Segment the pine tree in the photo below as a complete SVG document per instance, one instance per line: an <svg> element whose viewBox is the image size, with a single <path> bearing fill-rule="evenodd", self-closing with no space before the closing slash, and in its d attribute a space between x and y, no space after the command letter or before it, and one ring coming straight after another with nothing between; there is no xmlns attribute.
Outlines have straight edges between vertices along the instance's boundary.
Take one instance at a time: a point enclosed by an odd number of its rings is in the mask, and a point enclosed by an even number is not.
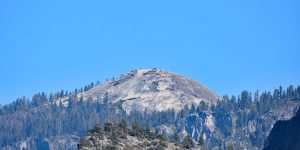
<svg viewBox="0 0 300 150"><path fill-rule="evenodd" d="M114 130L112 131L111 140L114 145L117 145L119 143L119 139L117 131Z"/></svg>
<svg viewBox="0 0 300 150"><path fill-rule="evenodd" d="M127 123L123 118L122 121L118 124L120 125L118 125L121 131L127 133Z"/></svg>
<svg viewBox="0 0 300 150"><path fill-rule="evenodd" d="M130 134L134 136L139 135L140 135L140 130L141 130L139 126L139 123L136 121L135 120L132 124L132 129L130 133Z"/></svg>
<svg viewBox="0 0 300 150"><path fill-rule="evenodd" d="M94 132L100 135L103 135L103 131L100 125L98 124L97 124L94 129Z"/></svg>
<svg viewBox="0 0 300 150"><path fill-rule="evenodd" d="M135 120L132 124L132 129L136 131L139 131L140 127L139 128L139 123L136 121Z"/></svg>
<svg viewBox="0 0 300 150"><path fill-rule="evenodd" d="M106 122L104 125L104 131L108 133L109 133L113 130L114 124L113 122Z"/></svg>
<svg viewBox="0 0 300 150"><path fill-rule="evenodd" d="M109 100L108 93L106 92L103 99L103 105L105 112L108 108L108 104Z"/></svg>

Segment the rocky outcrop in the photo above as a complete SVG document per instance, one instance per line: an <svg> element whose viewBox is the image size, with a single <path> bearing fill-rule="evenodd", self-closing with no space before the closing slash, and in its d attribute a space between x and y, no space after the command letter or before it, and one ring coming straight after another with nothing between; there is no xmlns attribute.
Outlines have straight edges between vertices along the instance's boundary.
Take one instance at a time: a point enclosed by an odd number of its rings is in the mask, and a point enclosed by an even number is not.
<svg viewBox="0 0 300 150"><path fill-rule="evenodd" d="M168 140L163 136L150 130L150 128L146 129L140 128L138 124L132 125L132 128L127 128L127 124L124 120L118 124L112 123L114 122L109 122L104 125L104 130L102 130L102 127L98 125L94 129L90 129L88 135L84 137L80 140L80 144L78 144L78 149L83 150L140 150L183 150L185 149L184 145L179 144L175 141L172 142Z"/></svg>
<svg viewBox="0 0 300 150"><path fill-rule="evenodd" d="M299 150L300 148L300 109L299 109L296 115L296 116L289 120L283 121L277 121L271 131L265 144L265 146L263 150Z"/></svg>
<svg viewBox="0 0 300 150"><path fill-rule="evenodd" d="M63 136L55 136L48 138L39 138L31 137L21 141L13 145L1 148L1 150L72 150L77 149L77 144L79 143L80 137L72 135L65 135Z"/></svg>
<svg viewBox="0 0 300 150"><path fill-rule="evenodd" d="M216 104L216 103L220 97L212 91L203 85L191 79L178 74L173 73L168 71L154 68L155 69L145 69L135 70L121 76L108 82L97 86L85 92L79 93L77 95L78 100L82 97L85 100L91 99L93 100L104 99L107 95L108 100L113 103L122 102L122 108L127 112L136 111L140 111L142 112L146 109L150 111L165 111L169 109L173 109L177 111L181 110L185 105L191 106L192 104L197 105L202 101L211 104ZM64 98L56 101L57 105L60 101L66 105L68 104L68 98Z"/></svg>

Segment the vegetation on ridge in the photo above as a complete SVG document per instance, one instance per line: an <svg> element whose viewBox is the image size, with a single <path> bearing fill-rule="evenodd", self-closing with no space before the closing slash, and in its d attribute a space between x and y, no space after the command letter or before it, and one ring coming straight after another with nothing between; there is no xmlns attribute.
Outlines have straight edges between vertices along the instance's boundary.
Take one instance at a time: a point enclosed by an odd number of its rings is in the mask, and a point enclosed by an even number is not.
<svg viewBox="0 0 300 150"><path fill-rule="evenodd" d="M102 150L126 149L130 150L135 149L146 149L153 150L172 149L176 150L177 149L191 148L194 144L191 138L182 145L173 140L174 141L169 141L162 135L152 131L148 126L146 129L141 128L137 122L133 122L130 129L128 127L127 122L124 120L118 123L112 122L106 122L103 126L97 125L93 128L88 130L88 135L80 140L80 144L78 144L78 149L83 150L95 149L99 150L104 149Z"/></svg>

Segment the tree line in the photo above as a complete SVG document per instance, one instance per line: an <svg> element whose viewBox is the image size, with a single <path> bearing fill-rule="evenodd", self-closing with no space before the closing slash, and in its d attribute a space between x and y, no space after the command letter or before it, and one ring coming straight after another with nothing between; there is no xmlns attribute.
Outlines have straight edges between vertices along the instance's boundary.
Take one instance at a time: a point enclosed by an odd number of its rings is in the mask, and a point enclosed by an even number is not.
<svg viewBox="0 0 300 150"><path fill-rule="evenodd" d="M216 119L216 126L220 126L225 137L230 136L232 127L230 122L224 118L233 112L237 115L237 126L241 128L248 125L249 121L259 117L267 113L271 110L282 107L287 101L299 101L300 93L300 87L289 86L286 90L281 87L271 92L265 92L261 93L255 92L252 97L252 92L244 91L239 95L230 97L226 95L215 105L210 106L202 101L199 106L192 105L191 108L187 106L179 112L172 110L168 110L160 112L155 111L150 113L145 110L144 112L132 111L129 115L122 108L122 100L118 103L110 103L110 98L107 94L103 99L93 100L83 100L83 98L77 99L76 94L76 90L73 92L59 92L48 95L43 92L34 95L31 100L24 97L20 98L9 104L0 107L0 147L13 144L28 137L35 137L42 138L70 134L81 136L85 136L88 129L93 127L97 124L102 125L106 122L111 121L115 121L119 122L123 119L130 123L139 122L139 125L144 128L149 127L154 129L159 126L165 124L175 125L177 131L183 127L177 126L179 121L190 116L192 114L203 115L206 110L211 110ZM262 125L253 135L253 145L263 145L265 135L260 130L267 128ZM61 103L59 104L53 103L55 98L68 96L69 104L66 106ZM197 142L202 135L191 137L193 139Z"/></svg>

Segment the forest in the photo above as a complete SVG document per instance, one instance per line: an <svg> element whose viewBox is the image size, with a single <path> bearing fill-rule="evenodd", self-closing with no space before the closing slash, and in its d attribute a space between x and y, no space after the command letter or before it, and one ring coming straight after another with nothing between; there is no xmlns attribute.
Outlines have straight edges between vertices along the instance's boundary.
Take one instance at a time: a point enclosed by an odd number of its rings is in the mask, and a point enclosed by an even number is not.
<svg viewBox="0 0 300 150"><path fill-rule="evenodd" d="M75 90L72 92L65 92L63 91L48 95L44 92L36 94L30 99L24 97L20 98L9 104L0 107L0 147L11 145L21 140L24 140L29 137L34 137L39 139L56 136L65 135L75 135L82 137L86 135L88 129L93 128L96 124L103 125L105 122L112 121L120 122L123 118L130 124L134 122L139 122L140 126L144 128L150 127L158 130L158 127L166 124L175 126L175 132L182 130L180 123L182 119L185 119L194 114L201 117L206 115L207 111L211 111L216 120L216 126L220 129L223 139L232 135L232 121L224 118L230 117L232 113L236 115L236 128L243 128L249 125L249 121L258 119L274 110L284 109L287 103L298 104L300 100L300 86L295 87L291 85L284 90L281 86L271 92L265 92L259 93L258 91L253 94L248 91L244 91L236 96L225 96L215 105L210 106L203 102L198 106L193 105L190 107L186 106L183 110L176 112L173 110L158 112L150 112L146 110L143 112L134 111L129 113L122 109L122 100L118 103L111 103L108 94L103 99L93 100L77 100L74 95L81 90ZM251 144L262 148L266 136L264 131L268 131L267 126L261 125L256 131L250 134ZM69 104L66 106L61 103L57 104L53 102L56 98L69 96ZM94 84L86 86L83 90L88 90L94 86ZM190 135L197 141L201 135ZM159 130L169 138L175 138ZM222 144L222 141L215 140L214 145L217 143ZM191 132L187 131L188 135Z"/></svg>

